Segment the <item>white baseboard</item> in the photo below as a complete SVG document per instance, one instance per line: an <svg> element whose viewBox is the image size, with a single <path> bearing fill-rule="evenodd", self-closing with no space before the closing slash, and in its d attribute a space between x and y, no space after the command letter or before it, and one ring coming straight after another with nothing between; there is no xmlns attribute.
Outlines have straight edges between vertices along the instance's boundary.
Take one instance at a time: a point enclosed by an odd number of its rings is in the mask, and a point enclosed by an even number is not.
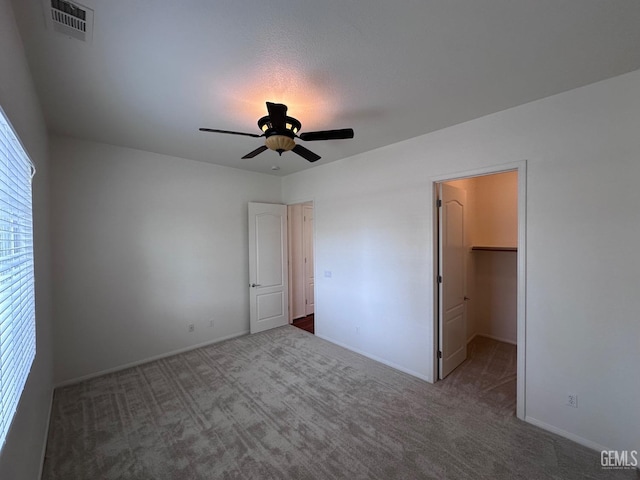
<svg viewBox="0 0 640 480"><path fill-rule="evenodd" d="M355 348L351 346L322 335L316 334L317 337L356 353L376 361L390 367L430 383L434 383L432 379L427 376L401 366L382 358L364 351Z"/></svg>
<svg viewBox="0 0 640 480"><path fill-rule="evenodd" d="M116 372L140 365L186 352L210 345L218 343L245 335L249 334L249 330L241 332L186 347L136 361L115 367L67 380L56 384L54 388L58 388L71 385L107 374Z"/></svg>
<svg viewBox="0 0 640 480"><path fill-rule="evenodd" d="M517 342L512 340L499 337L491 335L481 333L477 333L467 342L469 342L474 338L478 336L483 337L510 344L515 345L517 345Z"/></svg>
<svg viewBox="0 0 640 480"><path fill-rule="evenodd" d="M597 443L587 439L539 420L530 416L525 416L525 420L526 422L553 433L573 441L581 445L596 451L600 452L604 450L612 450Z"/></svg>
<svg viewBox="0 0 640 480"><path fill-rule="evenodd" d="M615 450L579 436L529 416L525 416L525 421L533 425L573 441L581 445L598 452ZM640 464L634 468L640 473Z"/></svg>

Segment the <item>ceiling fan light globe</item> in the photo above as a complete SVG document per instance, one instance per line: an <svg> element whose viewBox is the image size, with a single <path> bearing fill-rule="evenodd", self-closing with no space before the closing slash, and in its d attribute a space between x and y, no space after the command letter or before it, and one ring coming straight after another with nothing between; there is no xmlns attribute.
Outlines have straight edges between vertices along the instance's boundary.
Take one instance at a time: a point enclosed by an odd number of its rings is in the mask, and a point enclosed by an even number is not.
<svg viewBox="0 0 640 480"><path fill-rule="evenodd" d="M282 135L272 135L267 137L265 141L265 145L270 149L281 153L281 151L288 151L294 148L296 144L294 140L288 136Z"/></svg>

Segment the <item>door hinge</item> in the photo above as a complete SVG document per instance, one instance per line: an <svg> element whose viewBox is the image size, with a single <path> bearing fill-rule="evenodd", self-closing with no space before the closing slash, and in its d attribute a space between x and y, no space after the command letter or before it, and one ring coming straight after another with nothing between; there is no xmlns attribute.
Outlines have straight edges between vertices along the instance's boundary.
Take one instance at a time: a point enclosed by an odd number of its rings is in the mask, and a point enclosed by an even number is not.
<svg viewBox="0 0 640 480"><path fill-rule="evenodd" d="M439 350L438 353L438 358L441 359L442 357L442 351Z"/></svg>
<svg viewBox="0 0 640 480"><path fill-rule="evenodd" d="M442 276L438 275L437 279L438 283L442 283L443 279L442 280Z"/></svg>
<svg viewBox="0 0 640 480"><path fill-rule="evenodd" d="M442 207L442 201L443 200L439 199L437 201L437 207Z"/></svg>

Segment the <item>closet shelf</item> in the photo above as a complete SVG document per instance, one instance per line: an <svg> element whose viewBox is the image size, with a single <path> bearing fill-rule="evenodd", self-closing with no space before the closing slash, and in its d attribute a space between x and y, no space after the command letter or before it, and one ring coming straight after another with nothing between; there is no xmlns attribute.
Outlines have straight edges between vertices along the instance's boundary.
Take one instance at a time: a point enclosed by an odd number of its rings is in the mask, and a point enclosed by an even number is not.
<svg viewBox="0 0 640 480"><path fill-rule="evenodd" d="M472 246L472 250L481 251L498 251L513 252L517 252L517 247L503 246L474 246L476 245Z"/></svg>

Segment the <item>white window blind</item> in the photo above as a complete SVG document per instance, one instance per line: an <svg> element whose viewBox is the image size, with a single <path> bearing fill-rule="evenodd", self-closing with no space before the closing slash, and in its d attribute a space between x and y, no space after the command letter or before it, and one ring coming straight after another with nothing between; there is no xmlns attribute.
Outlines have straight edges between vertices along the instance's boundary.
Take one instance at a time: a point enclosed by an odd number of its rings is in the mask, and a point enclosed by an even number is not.
<svg viewBox="0 0 640 480"><path fill-rule="evenodd" d="M32 196L31 181L34 170L31 162L21 145L3 111L0 108L0 448L3 446L31 367L35 354L35 310L32 217Z"/></svg>

